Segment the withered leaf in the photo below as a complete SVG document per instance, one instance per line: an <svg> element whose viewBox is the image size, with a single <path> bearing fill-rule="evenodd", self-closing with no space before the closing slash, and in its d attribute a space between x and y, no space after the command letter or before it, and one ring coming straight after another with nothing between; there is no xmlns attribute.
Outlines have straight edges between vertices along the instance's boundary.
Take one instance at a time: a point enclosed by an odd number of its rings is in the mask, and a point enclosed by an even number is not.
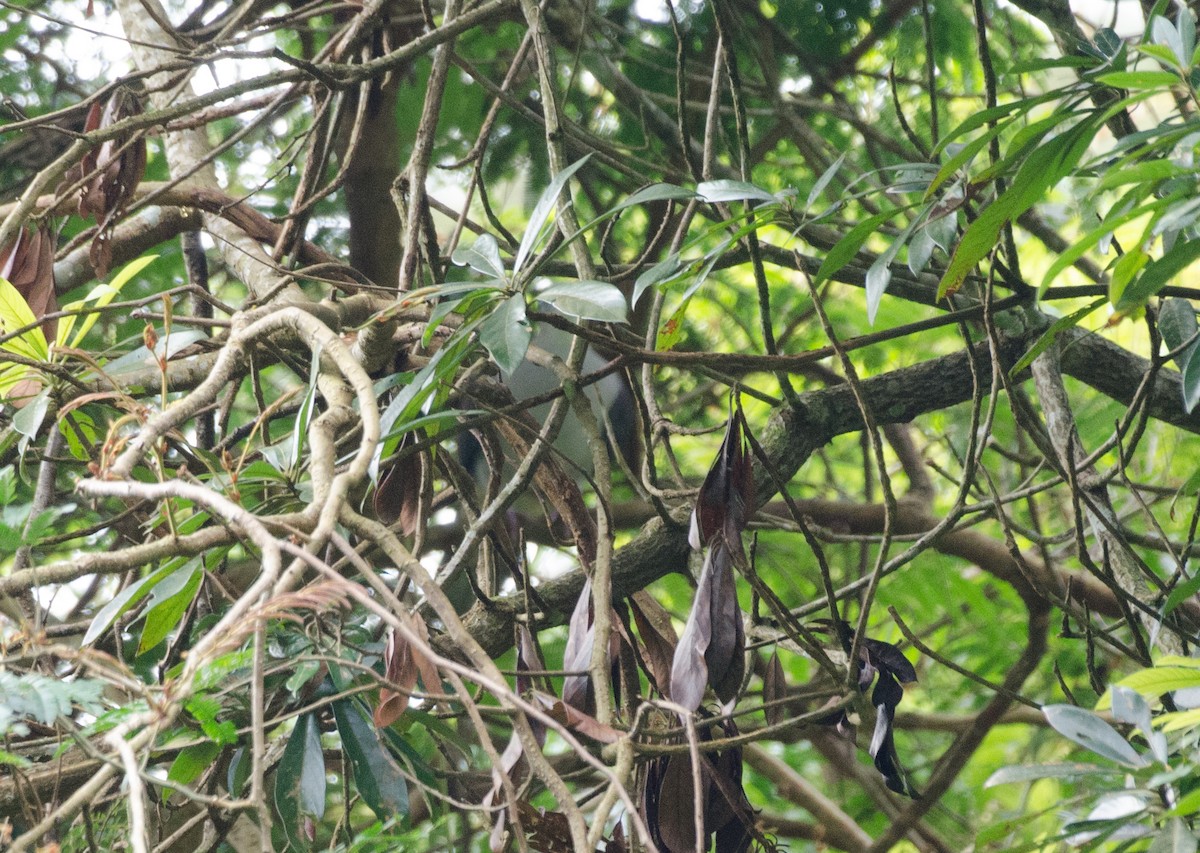
<svg viewBox="0 0 1200 853"><path fill-rule="evenodd" d="M575 849L568 819L563 813L538 808L523 800L517 803L517 809L523 826L526 832L526 840L532 849L544 853L572 853Z"/></svg>
<svg viewBox="0 0 1200 853"><path fill-rule="evenodd" d="M564 703L588 713L595 700L589 672L595 635L590 578L584 584L568 625L568 634L564 651L563 670L576 674L565 676L562 695Z"/></svg>
<svg viewBox="0 0 1200 853"><path fill-rule="evenodd" d="M741 406L735 406L731 414L720 450L699 491L691 519L688 542L694 550L700 550L719 532L723 534L727 542L740 550L740 536L755 505L755 488L750 451L743 430L747 428Z"/></svg>
<svg viewBox="0 0 1200 853"><path fill-rule="evenodd" d="M425 457L424 453L410 453L391 466L378 482L373 501L376 517L385 524L390 526L399 522L401 535L410 536L415 532L419 523L420 499L424 483ZM398 453L418 441L416 432L408 432L397 447Z"/></svg>
<svg viewBox="0 0 1200 853"><path fill-rule="evenodd" d="M146 141L139 131L118 134L89 151L78 166L67 173L68 184L83 180L78 210L81 217L95 219L100 227L88 255L99 277L106 275L111 261L111 247L109 243L113 226L134 195L145 174L147 159ZM90 106L83 130L88 133L117 124L123 120L142 113L142 107L136 96L126 87L119 85L105 102L96 101Z"/></svg>
<svg viewBox="0 0 1200 853"><path fill-rule="evenodd" d="M33 316L39 319L58 310L55 285L53 259L55 240L54 234L47 223L42 222L34 226L26 226L19 229L13 243L0 249L0 277L8 280L27 303ZM50 319L41 325L48 342L54 342L57 328L57 319Z"/></svg>
<svg viewBox="0 0 1200 853"><path fill-rule="evenodd" d="M562 701L544 694L537 694L537 700L558 723L599 743L614 743L624 734L619 730L601 723L592 716L566 704Z"/></svg>
<svg viewBox="0 0 1200 853"><path fill-rule="evenodd" d="M680 753L655 759L648 765L640 810L655 843L665 853L691 853L696 849L694 784L696 779L689 753ZM703 811L703 849L709 850L714 834L718 853L741 853L750 847L753 812L742 787L742 758L740 748L702 751L699 778ZM712 741L712 727L701 727L697 732L702 741ZM737 735L737 729L730 721L720 728L725 736Z"/></svg>
<svg viewBox="0 0 1200 853"><path fill-rule="evenodd" d="M633 616L644 651L644 661L649 670L649 675L658 691L669 699L672 664L678 641L669 615L663 607L644 590L640 590L628 599L628 605Z"/></svg>
<svg viewBox="0 0 1200 853"><path fill-rule="evenodd" d="M729 548L722 538L709 550L705 560L691 612L673 656L670 694L674 702L693 712L702 700L706 683L712 687L722 703L730 703L736 697L744 672L745 637L741 611L737 599L732 567L733 559Z"/></svg>
<svg viewBox="0 0 1200 853"><path fill-rule="evenodd" d="M436 667L422 649L412 643L402 634L393 629L389 632L384 654L385 674L388 681L395 684L399 690L388 687L381 688L379 704L375 710L373 717L376 727L385 728L400 718L408 706L410 696L419 676L427 692L440 692L441 686ZM403 613L399 617L425 645L428 641L428 629L422 617L414 613Z"/></svg>
<svg viewBox="0 0 1200 853"><path fill-rule="evenodd" d="M775 725L786 719L786 709L783 701L787 695L787 686L782 665L777 651L772 654L768 662L763 681L763 690L764 712L766 720L769 725Z"/></svg>

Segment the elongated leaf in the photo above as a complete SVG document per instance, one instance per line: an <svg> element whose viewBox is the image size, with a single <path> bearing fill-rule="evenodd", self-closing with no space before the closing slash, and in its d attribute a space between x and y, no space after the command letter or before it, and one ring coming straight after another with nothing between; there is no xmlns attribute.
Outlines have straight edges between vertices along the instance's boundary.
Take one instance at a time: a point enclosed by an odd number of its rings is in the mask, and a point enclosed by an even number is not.
<svg viewBox="0 0 1200 853"><path fill-rule="evenodd" d="M623 323L627 317L627 308L624 296L618 288L607 282L584 280L557 283L538 292L538 299L547 302L565 314L582 319Z"/></svg>
<svg viewBox="0 0 1200 853"><path fill-rule="evenodd" d="M72 348L79 348L87 334L100 317L100 311L119 295L124 286L160 256L158 255L146 255L133 260L120 269L108 283L101 283L92 289L84 299L64 306L64 309L78 309L90 304L92 310L85 314L66 317L60 322L56 340L60 346L66 344ZM71 338L71 333L80 315L83 320L79 330Z"/></svg>
<svg viewBox="0 0 1200 853"><path fill-rule="evenodd" d="M40 361L48 361L49 351L45 335L40 326L35 325L37 320L25 299L7 279L0 277L0 335L7 335L21 328L32 326L29 330L17 337L0 344L0 348L24 357Z"/></svg>
<svg viewBox="0 0 1200 853"><path fill-rule="evenodd" d="M733 201L755 201L771 203L779 201L775 195L753 184L742 181L726 179L701 182L697 187L697 195L703 200L710 203Z"/></svg>
<svg viewBox="0 0 1200 853"><path fill-rule="evenodd" d="M1046 705L1042 710L1049 724L1062 735L1104 757L1129 767L1139 768L1147 766L1149 762L1132 748L1129 744L1110 724L1094 713L1071 705Z"/></svg>
<svg viewBox="0 0 1200 853"><path fill-rule="evenodd" d="M645 289L671 280L684 268L677 253L672 253L667 258L651 267L639 275L635 282L631 300L632 305L635 309Z"/></svg>
<svg viewBox="0 0 1200 853"><path fill-rule="evenodd" d="M1115 206L1101 224L1073 242L1065 251L1059 254L1048 269L1039 286L1039 293L1044 292L1058 275L1073 264L1089 250L1111 235L1114 229L1148 213L1153 213L1169 206L1181 197L1181 193L1177 192L1162 199L1156 199L1144 205L1140 205L1122 212L1122 205Z"/></svg>
<svg viewBox="0 0 1200 853"><path fill-rule="evenodd" d="M1196 312L1189 301L1181 298L1172 298L1164 301L1160 311L1158 324L1167 348L1172 351L1179 350L1186 342L1192 342L1176 354L1175 361L1181 373L1184 410L1190 413L1200 401L1200 355L1200 340L1196 339L1200 329L1196 319Z"/></svg>
<svg viewBox="0 0 1200 853"><path fill-rule="evenodd" d="M1179 75L1171 72L1145 70L1147 71L1134 71L1112 72L1098 76L1096 80L1102 84L1118 88L1139 90L1144 89L1159 89L1171 86L1180 82Z"/></svg>
<svg viewBox="0 0 1200 853"><path fill-rule="evenodd" d="M735 407L732 411L718 456L711 467L697 496L689 533L689 544L696 550L701 550L714 536L721 535L726 543L740 551L740 536L755 505L755 486L748 442L743 433L745 422L740 407Z"/></svg>
<svg viewBox="0 0 1200 853"><path fill-rule="evenodd" d="M507 299L489 316L480 324L479 331L480 340L506 375L511 375L521 363L524 358L531 340L533 331L526 319L526 308L523 294L517 293Z"/></svg>
<svg viewBox="0 0 1200 853"><path fill-rule="evenodd" d="M814 184L805 202L805 208L808 209L812 208L822 193L830 183L840 169L844 162L846 157L844 152L826 169Z"/></svg>
<svg viewBox="0 0 1200 853"><path fill-rule="evenodd" d="M1083 318L1091 314L1108 300L1100 298L1055 321L1039 338L1035 343L1018 361L1010 371L1010 377L1015 378L1021 374L1032 362L1054 342L1061 333L1067 329L1075 327Z"/></svg>
<svg viewBox="0 0 1200 853"><path fill-rule="evenodd" d="M380 741L377 733L361 712L354 700L344 699L333 702L333 709L338 731L352 770L356 788L363 799L380 820L406 815L409 808L407 785L399 766Z"/></svg>
<svg viewBox="0 0 1200 853"><path fill-rule="evenodd" d="M1131 674L1121 679L1117 684L1146 695L1160 695L1182 689L1200 686L1200 668L1173 666L1155 666Z"/></svg>
<svg viewBox="0 0 1200 853"><path fill-rule="evenodd" d="M1085 763L1056 763L1051 764L1010 766L996 770L985 782L983 787L988 788L1003 784L1034 781L1047 778L1071 779L1093 775L1112 775L1121 771Z"/></svg>
<svg viewBox="0 0 1200 853"><path fill-rule="evenodd" d="M1180 240L1160 258L1147 265L1141 275L1133 284L1126 288L1115 306L1120 311L1127 312L1143 304L1155 295L1177 275L1200 258L1200 239Z"/></svg>
<svg viewBox="0 0 1200 853"><path fill-rule="evenodd" d="M82 641L82 645L86 646L92 643L111 626L112 622L147 595L155 586L180 568L183 560L174 560L128 586L106 603L95 615Z"/></svg>
<svg viewBox="0 0 1200 853"><path fill-rule="evenodd" d="M142 654L158 645L172 630L180 626L183 615L194 599L203 577L198 560L192 560L153 588L146 612L145 625L138 645L138 654Z"/></svg>
<svg viewBox="0 0 1200 853"><path fill-rule="evenodd" d="M885 211L869 217L861 222L844 235L827 253L816 275L814 284L819 285L831 278L852 260L869 237L885 222L895 216L896 211Z"/></svg>
<svg viewBox="0 0 1200 853"><path fill-rule="evenodd" d="M570 673L564 680L562 693L564 702L573 707L586 711L593 702L593 694L589 670L595 638L595 631L592 605L591 582L589 578L584 584L568 625L568 633L564 651L563 669Z"/></svg>
<svg viewBox="0 0 1200 853"><path fill-rule="evenodd" d="M938 299L957 291L969 272L995 247L1004 224L1032 207L1044 194L1072 170L1094 137L1099 119L1093 116L1054 138L1035 147L1017 172L1010 187L980 214L963 235L938 288Z"/></svg>
<svg viewBox="0 0 1200 853"><path fill-rule="evenodd" d="M514 281L523 269L530 252L535 246L561 193L569 180L591 157L590 153L565 168L555 176L539 198L523 235L514 259L512 274Z"/></svg>
<svg viewBox="0 0 1200 853"><path fill-rule="evenodd" d="M299 716L285 747L275 779L274 798L276 809L289 842L296 850L310 850L315 839L315 822L322 818L325 810L326 778L317 714L310 712Z"/></svg>

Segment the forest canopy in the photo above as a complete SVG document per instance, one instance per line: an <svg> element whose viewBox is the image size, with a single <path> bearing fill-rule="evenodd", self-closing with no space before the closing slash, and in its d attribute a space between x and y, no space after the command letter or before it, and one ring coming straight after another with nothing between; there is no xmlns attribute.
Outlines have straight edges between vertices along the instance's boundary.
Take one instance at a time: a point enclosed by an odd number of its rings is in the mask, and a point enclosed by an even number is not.
<svg viewBox="0 0 1200 853"><path fill-rule="evenodd" d="M1109 849L1196 852L1200 817L1200 543L1200 287L1200 62L1194 14L1184 3L950 0L780 2L576 0L0 1L0 839L7 850L107 850L877 851Z"/></svg>

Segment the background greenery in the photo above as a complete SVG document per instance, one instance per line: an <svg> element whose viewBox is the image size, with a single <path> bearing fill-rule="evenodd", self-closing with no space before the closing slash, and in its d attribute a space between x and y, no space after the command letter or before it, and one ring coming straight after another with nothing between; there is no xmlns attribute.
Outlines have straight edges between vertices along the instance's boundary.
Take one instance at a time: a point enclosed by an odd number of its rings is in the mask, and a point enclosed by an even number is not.
<svg viewBox="0 0 1200 853"><path fill-rule="evenodd" d="M1196 20L1182 4L1121 3L1121 22L1059 2L666 2L306 3L0 2L0 260L0 491L0 838L13 849L695 850L693 779L708 792L700 847L874 850L1197 849L1197 528L1200 517L1200 370L1193 279L1199 244ZM503 386L554 325L592 346L558 353L560 410L603 415L578 388L603 364L636 398L640 450L619 460L592 427L593 477L531 439L541 426ZM707 474L704 504L724 525L705 553L735 542L738 613L712 611L718 638L743 625L745 676L729 704L709 693L696 717L663 700L689 649L675 651L708 564L687 547L688 519ZM464 421L511 462L484 486L456 465ZM875 673L907 683L898 706L877 699ZM720 445L727 420L741 411L750 439Z"/></svg>

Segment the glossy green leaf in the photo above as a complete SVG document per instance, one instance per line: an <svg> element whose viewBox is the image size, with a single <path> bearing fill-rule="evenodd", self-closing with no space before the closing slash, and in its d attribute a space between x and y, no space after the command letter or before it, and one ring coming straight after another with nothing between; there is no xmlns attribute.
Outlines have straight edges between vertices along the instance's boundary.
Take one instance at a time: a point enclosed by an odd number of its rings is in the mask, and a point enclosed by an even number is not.
<svg viewBox="0 0 1200 853"><path fill-rule="evenodd" d="M342 744L350 763L356 788L368 806L382 820L407 814L409 806L407 784L396 761L380 742L378 733L361 712L354 701L343 699L333 702L333 710Z"/></svg>
<svg viewBox="0 0 1200 853"><path fill-rule="evenodd" d="M1190 301L1180 298L1171 298L1164 301L1160 310L1158 326L1168 350L1177 352L1174 359L1181 375L1181 388L1185 412L1191 413L1200 401L1200 350L1200 327L1197 323L1195 310Z"/></svg>
<svg viewBox="0 0 1200 853"><path fill-rule="evenodd" d="M120 269L108 283L100 283L81 300L63 306L64 310L72 310L86 307L90 309L87 313L80 315L73 315L60 319L56 337L59 344L67 343L71 348L79 348L87 334L100 317L100 310L107 306L122 290L126 284L157 259L160 255L146 255L133 260ZM81 315L84 322L73 338L70 337L73 327Z"/></svg>
<svg viewBox="0 0 1200 853"><path fill-rule="evenodd" d="M499 246L494 236L485 232L479 236L470 247L461 246L456 249L451 258L453 263L463 266L468 266L476 271L493 279L502 280L506 277L506 271L500 255Z"/></svg>
<svg viewBox="0 0 1200 853"><path fill-rule="evenodd" d="M1129 675L1121 679L1117 684L1147 695L1159 695L1182 689L1193 687L1200 687L1200 668L1177 666L1154 666Z"/></svg>
<svg viewBox="0 0 1200 853"><path fill-rule="evenodd" d="M538 292L537 298L553 306L564 314L581 319L611 322L625 322L627 315L627 308L624 296L618 288L607 282L583 280L557 283Z"/></svg>
<svg viewBox="0 0 1200 853"><path fill-rule="evenodd" d="M697 187L696 194L704 201L711 203L735 201L754 201L770 203L777 202L778 198L773 194L751 183L728 179L721 179L701 182Z"/></svg>
<svg viewBox="0 0 1200 853"><path fill-rule="evenodd" d="M1115 88L1132 89L1157 89L1170 86L1181 81L1179 76L1169 71L1134 71L1112 72L1098 76L1096 81Z"/></svg>
<svg viewBox="0 0 1200 853"><path fill-rule="evenodd" d="M1062 735L1099 755L1129 767L1139 768L1147 766L1149 762L1132 748L1126 740L1108 723L1095 713L1070 705L1046 705L1041 710L1051 726Z"/></svg>
<svg viewBox="0 0 1200 853"><path fill-rule="evenodd" d="M310 712L299 716L286 744L275 778L274 803L290 845L297 850L310 850L315 837L315 823L325 814L326 774L320 739L319 724L316 713Z"/></svg>
<svg viewBox="0 0 1200 853"><path fill-rule="evenodd" d="M1043 352L1054 342L1061 333L1067 329L1075 327L1081 320L1106 303L1106 299L1100 298L1055 321L1039 338L1035 343L1018 361L1010 371L1010 377L1015 378L1028 368L1034 359Z"/></svg>
<svg viewBox="0 0 1200 853"><path fill-rule="evenodd" d="M649 288L671 280L684 268L677 253L673 253L664 260L652 266L640 274L635 282L631 300L632 306L636 307L643 293Z"/></svg>
<svg viewBox="0 0 1200 853"><path fill-rule="evenodd" d="M515 280L524 267L525 261L538 242L557 201L568 181L591 157L590 153L579 160L566 167L553 178L541 195L531 215L514 258L512 275Z"/></svg>
<svg viewBox="0 0 1200 853"><path fill-rule="evenodd" d="M1118 206L1097 226L1072 242L1065 251L1059 254L1047 270L1039 287L1040 292L1044 292L1058 275L1072 265L1088 251L1107 237L1118 227L1145 215L1155 213L1162 210L1180 198L1181 193L1177 192L1165 198L1153 200L1145 204L1117 213Z"/></svg>
<svg viewBox="0 0 1200 853"><path fill-rule="evenodd" d="M480 342L484 345L505 374L509 375L514 371L524 358L532 337L532 328L526 319L525 295L518 293L508 298L489 316L479 326Z"/></svg>

